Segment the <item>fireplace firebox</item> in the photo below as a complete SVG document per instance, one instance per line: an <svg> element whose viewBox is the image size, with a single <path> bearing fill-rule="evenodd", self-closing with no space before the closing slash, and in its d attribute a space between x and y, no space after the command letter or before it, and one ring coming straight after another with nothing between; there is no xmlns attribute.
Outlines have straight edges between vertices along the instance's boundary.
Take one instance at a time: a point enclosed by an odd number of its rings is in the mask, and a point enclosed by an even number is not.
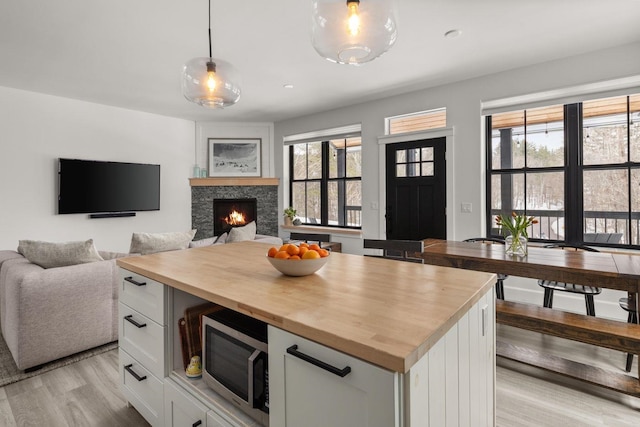
<svg viewBox="0 0 640 427"><path fill-rule="evenodd" d="M253 221L257 221L257 198L247 198L243 199L213 199L213 226L214 234L218 236L228 231L232 228L238 226L243 226Z"/></svg>

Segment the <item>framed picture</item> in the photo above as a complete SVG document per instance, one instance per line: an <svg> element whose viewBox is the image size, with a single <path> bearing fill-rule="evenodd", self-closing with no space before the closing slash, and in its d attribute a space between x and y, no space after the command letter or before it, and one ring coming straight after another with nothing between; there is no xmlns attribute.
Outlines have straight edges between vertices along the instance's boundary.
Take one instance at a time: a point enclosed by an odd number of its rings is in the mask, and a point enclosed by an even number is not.
<svg viewBox="0 0 640 427"><path fill-rule="evenodd" d="M261 138L252 138L248 139L236 138L208 138L209 150L209 177L261 177Z"/></svg>

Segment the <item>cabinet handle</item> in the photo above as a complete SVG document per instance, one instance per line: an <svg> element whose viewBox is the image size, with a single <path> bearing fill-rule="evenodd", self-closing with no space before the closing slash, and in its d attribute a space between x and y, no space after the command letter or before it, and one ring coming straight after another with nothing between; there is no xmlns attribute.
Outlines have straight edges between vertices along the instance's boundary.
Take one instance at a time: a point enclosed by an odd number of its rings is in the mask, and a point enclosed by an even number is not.
<svg viewBox="0 0 640 427"><path fill-rule="evenodd" d="M203 423L201 422L203 421L199 420L197 421L191 425L193 426L191 427L197 427L201 425Z"/></svg>
<svg viewBox="0 0 640 427"><path fill-rule="evenodd" d="M128 372L138 381L142 381L146 379L147 378L146 374L145 376L141 376L136 373L132 368L133 365L131 364L124 366L124 369Z"/></svg>
<svg viewBox="0 0 640 427"><path fill-rule="evenodd" d="M139 282L133 279L133 277L125 277L124 280L128 282L137 286L145 286L146 284L146 282Z"/></svg>
<svg viewBox="0 0 640 427"><path fill-rule="evenodd" d="M310 363L314 365L330 372L340 377L344 377L351 372L351 368L347 366L342 369L337 368L313 357L298 351L298 345L293 345L286 349L287 353Z"/></svg>
<svg viewBox="0 0 640 427"><path fill-rule="evenodd" d="M133 320L133 315L128 315L123 318L138 328L142 328L147 326L146 322L142 324L137 322L138 321Z"/></svg>

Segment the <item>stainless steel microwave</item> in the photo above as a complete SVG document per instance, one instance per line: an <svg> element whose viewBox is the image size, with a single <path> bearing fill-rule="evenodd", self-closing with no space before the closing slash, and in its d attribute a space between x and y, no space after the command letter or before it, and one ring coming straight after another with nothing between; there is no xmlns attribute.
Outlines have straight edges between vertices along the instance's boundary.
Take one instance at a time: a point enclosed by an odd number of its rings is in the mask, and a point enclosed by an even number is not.
<svg viewBox="0 0 640 427"><path fill-rule="evenodd" d="M203 379L206 384L221 395L231 401L251 417L268 427L269 422L268 365L267 324L258 320L229 309L223 309L203 317L202 329Z"/></svg>

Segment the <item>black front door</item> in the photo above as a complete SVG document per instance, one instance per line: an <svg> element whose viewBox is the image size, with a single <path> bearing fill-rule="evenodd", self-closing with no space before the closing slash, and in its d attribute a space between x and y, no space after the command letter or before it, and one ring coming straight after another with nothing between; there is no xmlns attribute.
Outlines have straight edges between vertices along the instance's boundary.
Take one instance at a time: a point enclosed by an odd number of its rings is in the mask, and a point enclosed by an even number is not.
<svg viewBox="0 0 640 427"><path fill-rule="evenodd" d="M386 145L386 239L420 240L427 238L446 239L446 162L445 157L446 137L424 140L390 144Z"/></svg>

